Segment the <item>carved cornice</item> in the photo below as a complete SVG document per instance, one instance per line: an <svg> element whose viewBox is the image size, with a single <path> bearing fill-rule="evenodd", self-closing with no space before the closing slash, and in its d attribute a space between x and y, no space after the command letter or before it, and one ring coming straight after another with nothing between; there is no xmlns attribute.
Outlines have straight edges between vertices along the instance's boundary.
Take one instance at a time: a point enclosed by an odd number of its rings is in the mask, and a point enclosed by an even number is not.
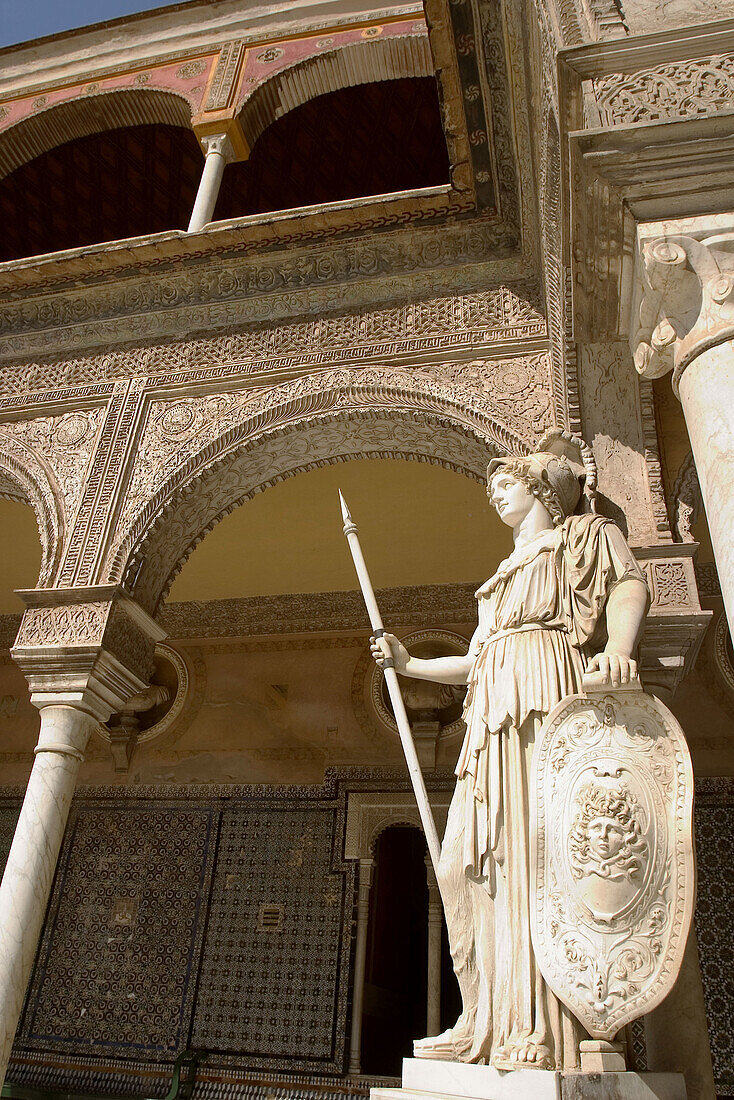
<svg viewBox="0 0 734 1100"><path fill-rule="evenodd" d="M105 383L142 375L164 388L246 378L278 381L320 367L378 360L420 359L441 352L459 354L475 348L491 348L493 353L513 349L529 351L532 344L545 341L546 323L538 305L539 287L531 281L445 297L435 297L351 313L323 315L288 324L255 327L230 333L189 339L155 340L141 346L127 347L118 339L96 352L78 356L48 357L0 367L0 411L22 408L34 402L33 393L67 387L64 393L46 393L37 400L66 402L88 398L94 390L70 391L68 387Z"/></svg>
<svg viewBox="0 0 734 1100"><path fill-rule="evenodd" d="M645 229L640 229L640 245L637 260L637 282L631 329L631 343L636 368L643 377L656 378L672 370L674 390L677 394L681 375L689 363L705 350L734 339L734 227L731 215L708 219L710 234L699 238L675 233L676 223L669 223L669 232L645 241Z"/></svg>
<svg viewBox="0 0 734 1100"><path fill-rule="evenodd" d="M247 245L223 251L226 259L192 265L174 251L171 265L160 269L147 262L125 274L116 270L113 283L95 283L50 294L11 294L0 320L0 361L122 343L218 332L239 327L350 310L357 312L390 303L478 291L524 274L503 228L480 222L444 226L443 230L401 231L309 249L292 248L258 257L246 257ZM93 250L82 250L75 269L87 271ZM241 234L218 229L211 234L241 240ZM94 255L106 262L115 250L99 248ZM151 243L151 250L167 254L160 239Z"/></svg>

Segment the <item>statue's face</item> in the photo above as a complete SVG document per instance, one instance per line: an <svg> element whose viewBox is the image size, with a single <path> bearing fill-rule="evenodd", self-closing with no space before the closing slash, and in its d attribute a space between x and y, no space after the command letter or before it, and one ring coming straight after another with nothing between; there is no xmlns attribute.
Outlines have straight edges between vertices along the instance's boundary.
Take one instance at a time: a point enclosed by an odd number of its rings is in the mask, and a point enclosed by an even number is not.
<svg viewBox="0 0 734 1100"><path fill-rule="evenodd" d="M489 499L504 524L514 528L528 515L536 499L523 482L519 480L511 474L504 472L500 469L493 477L491 481Z"/></svg>
<svg viewBox="0 0 734 1100"><path fill-rule="evenodd" d="M597 859L604 861L616 858L624 843L624 832L619 822L613 818L603 816L594 818L588 824L588 837L590 850Z"/></svg>

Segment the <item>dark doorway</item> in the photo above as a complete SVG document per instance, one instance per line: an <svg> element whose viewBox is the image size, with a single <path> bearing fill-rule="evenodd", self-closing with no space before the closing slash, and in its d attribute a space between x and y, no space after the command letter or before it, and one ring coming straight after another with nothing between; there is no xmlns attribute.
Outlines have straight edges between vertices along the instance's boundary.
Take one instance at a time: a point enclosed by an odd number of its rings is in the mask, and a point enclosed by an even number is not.
<svg viewBox="0 0 734 1100"><path fill-rule="evenodd" d="M425 862L426 845L422 834L417 828L394 826L385 830L378 839L373 884L371 889L362 1038L362 1074L399 1076L402 1058L411 1055L413 1040L424 1035L426 1026L426 978L428 895Z"/></svg>

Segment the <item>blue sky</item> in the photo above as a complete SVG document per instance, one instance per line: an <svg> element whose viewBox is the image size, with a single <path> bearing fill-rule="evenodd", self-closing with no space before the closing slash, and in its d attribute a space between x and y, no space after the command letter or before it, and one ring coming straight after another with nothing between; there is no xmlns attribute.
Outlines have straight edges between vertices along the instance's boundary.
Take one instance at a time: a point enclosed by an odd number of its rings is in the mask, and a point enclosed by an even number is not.
<svg viewBox="0 0 734 1100"><path fill-rule="evenodd" d="M167 5L165 0L154 2L150 0L0 0L0 47L129 14Z"/></svg>

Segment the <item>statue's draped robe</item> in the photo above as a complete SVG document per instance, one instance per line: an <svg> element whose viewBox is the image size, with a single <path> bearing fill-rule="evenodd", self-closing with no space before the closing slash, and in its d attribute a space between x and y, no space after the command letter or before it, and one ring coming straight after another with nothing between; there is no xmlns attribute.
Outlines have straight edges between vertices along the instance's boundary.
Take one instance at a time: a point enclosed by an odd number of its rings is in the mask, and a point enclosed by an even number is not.
<svg viewBox="0 0 734 1100"><path fill-rule="evenodd" d="M552 1062L562 1069L578 1065L578 1026L545 984L537 968L530 938L529 777L535 737L544 717L563 696L578 692L589 652L604 645L603 610L612 587L630 577L645 580L617 526L602 517L585 515L569 517L562 526L540 534L533 542L510 555L476 594L480 620L469 650L473 658L464 712L467 730L457 766L458 780L448 819L439 872L452 952L465 1010L456 1030L465 1036L464 1058L488 1060L524 1039L546 1046Z"/></svg>

